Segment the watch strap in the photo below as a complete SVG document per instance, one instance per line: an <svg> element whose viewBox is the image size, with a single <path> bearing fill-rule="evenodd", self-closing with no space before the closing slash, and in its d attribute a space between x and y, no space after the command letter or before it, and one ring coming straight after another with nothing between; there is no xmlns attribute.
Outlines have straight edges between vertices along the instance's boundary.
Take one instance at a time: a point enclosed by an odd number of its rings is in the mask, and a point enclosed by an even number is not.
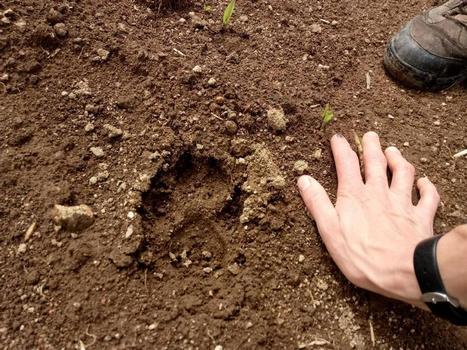
<svg viewBox="0 0 467 350"><path fill-rule="evenodd" d="M416 248L414 254L414 266L415 272L424 300L434 315L447 320L456 325L467 325L467 311L462 309L454 298L449 297L444 286L437 262L437 245L442 235L436 235L419 243Z"/></svg>

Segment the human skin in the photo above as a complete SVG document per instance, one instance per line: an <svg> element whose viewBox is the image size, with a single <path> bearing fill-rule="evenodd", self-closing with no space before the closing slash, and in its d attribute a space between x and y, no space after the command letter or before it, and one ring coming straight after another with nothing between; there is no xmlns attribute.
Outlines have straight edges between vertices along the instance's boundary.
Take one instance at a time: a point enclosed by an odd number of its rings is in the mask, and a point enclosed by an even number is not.
<svg viewBox="0 0 467 350"><path fill-rule="evenodd" d="M337 199L334 206L323 187L311 176L303 176L298 179L298 186L302 197L309 211L315 220L320 234L333 260L349 281L361 288L426 309L428 308L421 300L421 292L416 277L413 264L413 255L417 243L434 235L433 221L441 198L432 182L425 177L418 179L417 186L420 196L419 202L414 205L412 201L412 192L415 176L415 167L405 159L397 148L390 147L382 151L378 135L371 131L363 136L363 154L364 176L362 176L358 157L346 139L340 135L334 135L330 141L336 166L338 180ZM438 244L438 262L442 278L449 295L458 299L463 306L467 305L467 225L461 225L442 237ZM393 175L390 181L387 175L388 168Z"/></svg>

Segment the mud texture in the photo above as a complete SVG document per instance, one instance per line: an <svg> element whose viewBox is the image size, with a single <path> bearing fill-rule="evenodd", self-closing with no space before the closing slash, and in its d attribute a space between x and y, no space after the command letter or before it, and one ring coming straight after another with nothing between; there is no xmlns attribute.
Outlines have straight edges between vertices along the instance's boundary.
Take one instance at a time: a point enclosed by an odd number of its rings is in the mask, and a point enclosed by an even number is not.
<svg viewBox="0 0 467 350"><path fill-rule="evenodd" d="M357 289L344 280L324 249L315 226L302 205L295 184L297 173L309 172L334 194L337 182L328 140L337 131L351 139L371 129L379 133L385 146L396 145L416 167L418 176L427 175L436 183L443 197L434 228L440 233L466 221L466 157L453 160L452 155L467 147L465 85L437 94L405 90L386 77L381 62L387 40L412 16L434 4L427 0L377 2L324 0L316 2L271 0L239 1L229 28L220 25L225 2L123 0L119 1L85 0L54 1L36 0L0 0L0 220L0 348L5 349L402 349L466 349L467 333L421 311ZM320 114L327 103L332 106L336 119L323 130ZM58 217L58 208L68 217Z"/></svg>

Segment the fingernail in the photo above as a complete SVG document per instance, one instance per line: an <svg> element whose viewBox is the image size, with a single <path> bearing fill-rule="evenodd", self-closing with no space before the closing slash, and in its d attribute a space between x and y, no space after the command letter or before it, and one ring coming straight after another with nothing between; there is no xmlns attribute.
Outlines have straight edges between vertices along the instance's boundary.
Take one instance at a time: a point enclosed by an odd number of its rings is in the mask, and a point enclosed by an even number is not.
<svg viewBox="0 0 467 350"><path fill-rule="evenodd" d="M312 185L312 180L310 176L301 176L298 180L297 182L298 186L301 191L305 190Z"/></svg>
<svg viewBox="0 0 467 350"><path fill-rule="evenodd" d="M340 133L336 133L335 136L339 138L344 138L344 136Z"/></svg>

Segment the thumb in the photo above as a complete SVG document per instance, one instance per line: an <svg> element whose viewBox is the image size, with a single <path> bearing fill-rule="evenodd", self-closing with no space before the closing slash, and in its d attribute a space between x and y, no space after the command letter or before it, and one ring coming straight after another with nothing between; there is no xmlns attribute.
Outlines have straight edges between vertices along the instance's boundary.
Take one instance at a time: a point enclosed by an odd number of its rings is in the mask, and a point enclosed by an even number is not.
<svg viewBox="0 0 467 350"><path fill-rule="evenodd" d="M303 201L316 222L320 233L326 245L331 242L334 235L339 229L339 219L335 208L330 200L328 195L323 187L313 178L309 176L301 176L298 180L298 185Z"/></svg>

